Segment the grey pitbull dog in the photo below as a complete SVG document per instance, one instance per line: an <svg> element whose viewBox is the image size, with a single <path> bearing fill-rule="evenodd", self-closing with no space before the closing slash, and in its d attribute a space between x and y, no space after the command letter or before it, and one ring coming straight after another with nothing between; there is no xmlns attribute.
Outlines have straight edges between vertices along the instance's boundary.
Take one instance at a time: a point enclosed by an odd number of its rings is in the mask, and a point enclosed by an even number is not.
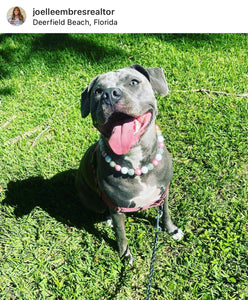
<svg viewBox="0 0 248 300"><path fill-rule="evenodd" d="M86 207L101 214L108 208L111 216L114 229L116 234L120 257L128 259L129 263L133 264L133 258L128 246L125 230L125 212L133 212L163 203L163 230L167 230L175 239L183 238L183 232L172 223L168 209L168 202L169 186L172 176L172 160L163 142L163 138L155 123L157 111L157 105L154 93L164 96L168 94L168 86L162 70L158 68L144 68L138 64L97 76L81 94L81 112L83 119L91 113L93 124L101 132L101 139L89 148L82 159L76 180L76 184L80 198Z"/></svg>

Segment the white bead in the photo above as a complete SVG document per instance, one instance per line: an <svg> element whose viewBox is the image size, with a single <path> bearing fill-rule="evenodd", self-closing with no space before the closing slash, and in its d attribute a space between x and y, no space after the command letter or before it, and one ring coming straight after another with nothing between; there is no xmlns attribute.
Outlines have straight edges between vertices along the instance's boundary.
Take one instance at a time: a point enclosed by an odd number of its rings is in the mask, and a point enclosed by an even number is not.
<svg viewBox="0 0 248 300"><path fill-rule="evenodd" d="M102 156L105 158L107 155L108 154L104 151L102 151Z"/></svg>
<svg viewBox="0 0 248 300"><path fill-rule="evenodd" d="M149 171L153 170L154 169L154 165L151 163L149 163L148 166L147 166Z"/></svg>
<svg viewBox="0 0 248 300"><path fill-rule="evenodd" d="M133 176L135 173L134 169L129 169L128 171L128 175L131 176Z"/></svg>
<svg viewBox="0 0 248 300"><path fill-rule="evenodd" d="M110 164L110 166L114 168L116 165L117 164L113 161L111 161Z"/></svg>
<svg viewBox="0 0 248 300"><path fill-rule="evenodd" d="M121 173L124 175L128 173L128 168L124 167L121 168Z"/></svg>
<svg viewBox="0 0 248 300"><path fill-rule="evenodd" d="M163 142L164 141L164 137L160 135L160 137L159 135L157 139L158 141L159 142Z"/></svg>
<svg viewBox="0 0 248 300"><path fill-rule="evenodd" d="M105 158L105 160L108 164L109 163L113 160L112 159L111 157L107 155Z"/></svg>
<svg viewBox="0 0 248 300"><path fill-rule="evenodd" d="M160 154L156 154L156 157L155 158L159 161L163 160L162 159L162 155Z"/></svg>
<svg viewBox="0 0 248 300"><path fill-rule="evenodd" d="M147 166L143 166L141 169L143 174L149 173L148 172L148 167Z"/></svg>
<svg viewBox="0 0 248 300"><path fill-rule="evenodd" d="M157 154L163 154L164 153L164 149L163 148L159 148L157 152Z"/></svg>

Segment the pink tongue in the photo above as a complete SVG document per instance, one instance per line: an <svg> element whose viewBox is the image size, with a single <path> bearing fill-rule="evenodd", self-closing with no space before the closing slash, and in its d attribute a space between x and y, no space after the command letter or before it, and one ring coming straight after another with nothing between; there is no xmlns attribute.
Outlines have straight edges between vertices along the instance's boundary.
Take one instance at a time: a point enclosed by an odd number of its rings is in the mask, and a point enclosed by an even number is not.
<svg viewBox="0 0 248 300"><path fill-rule="evenodd" d="M109 144L111 148L116 154L121 155L125 154L129 152L131 147L133 147L138 141L140 137L145 130L149 123L152 115L151 112L148 112L135 119L131 119L125 123L124 124L116 125L113 129L111 136L109 140ZM136 133L136 126L138 126L139 127Z"/></svg>
<svg viewBox="0 0 248 300"><path fill-rule="evenodd" d="M111 148L116 154L120 155L128 153L131 147L138 141L139 135L139 134L134 135L135 129L135 123L134 119L128 122L123 124L124 125L118 125L114 127L112 134L109 140L109 144Z"/></svg>

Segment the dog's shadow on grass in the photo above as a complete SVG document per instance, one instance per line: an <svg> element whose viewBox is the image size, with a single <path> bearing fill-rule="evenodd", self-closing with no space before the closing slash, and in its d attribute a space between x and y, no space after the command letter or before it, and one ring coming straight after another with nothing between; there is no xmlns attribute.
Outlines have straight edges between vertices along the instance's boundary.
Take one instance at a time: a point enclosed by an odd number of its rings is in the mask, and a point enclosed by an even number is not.
<svg viewBox="0 0 248 300"><path fill-rule="evenodd" d="M69 226L74 226L80 229L84 229L99 238L103 238L112 248L117 249L116 242L100 232L95 228L94 224L102 222L106 219L106 215L96 214L86 209L78 199L74 183L77 170L70 170L59 173L49 179L45 179L41 177L31 177L24 180L10 181L7 186L6 198L3 203L4 205L13 206L14 208L14 213L16 217L21 217L31 212L37 206L44 210L52 217L60 222Z"/></svg>

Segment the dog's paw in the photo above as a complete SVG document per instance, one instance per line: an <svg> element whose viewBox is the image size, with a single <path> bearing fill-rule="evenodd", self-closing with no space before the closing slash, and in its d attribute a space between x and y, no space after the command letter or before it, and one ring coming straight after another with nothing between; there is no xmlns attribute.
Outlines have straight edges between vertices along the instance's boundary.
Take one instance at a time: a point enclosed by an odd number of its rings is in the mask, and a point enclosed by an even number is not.
<svg viewBox="0 0 248 300"><path fill-rule="evenodd" d="M121 260L126 264L133 265L134 261L134 259L131 253L128 248L127 249L123 255L121 256Z"/></svg>
<svg viewBox="0 0 248 300"><path fill-rule="evenodd" d="M131 253L127 256L126 257L125 259L130 266L133 265L134 261L134 259Z"/></svg>
<svg viewBox="0 0 248 300"><path fill-rule="evenodd" d="M110 216L106 216L106 220L104 221L104 225L105 224L110 227L114 227L113 226L112 218Z"/></svg>
<svg viewBox="0 0 248 300"><path fill-rule="evenodd" d="M113 227L113 223L111 218L107 220L106 223L109 227Z"/></svg>
<svg viewBox="0 0 248 300"><path fill-rule="evenodd" d="M178 228L172 232L170 232L170 236L171 235L173 239L177 240L181 240L183 238L184 234L182 230Z"/></svg>

